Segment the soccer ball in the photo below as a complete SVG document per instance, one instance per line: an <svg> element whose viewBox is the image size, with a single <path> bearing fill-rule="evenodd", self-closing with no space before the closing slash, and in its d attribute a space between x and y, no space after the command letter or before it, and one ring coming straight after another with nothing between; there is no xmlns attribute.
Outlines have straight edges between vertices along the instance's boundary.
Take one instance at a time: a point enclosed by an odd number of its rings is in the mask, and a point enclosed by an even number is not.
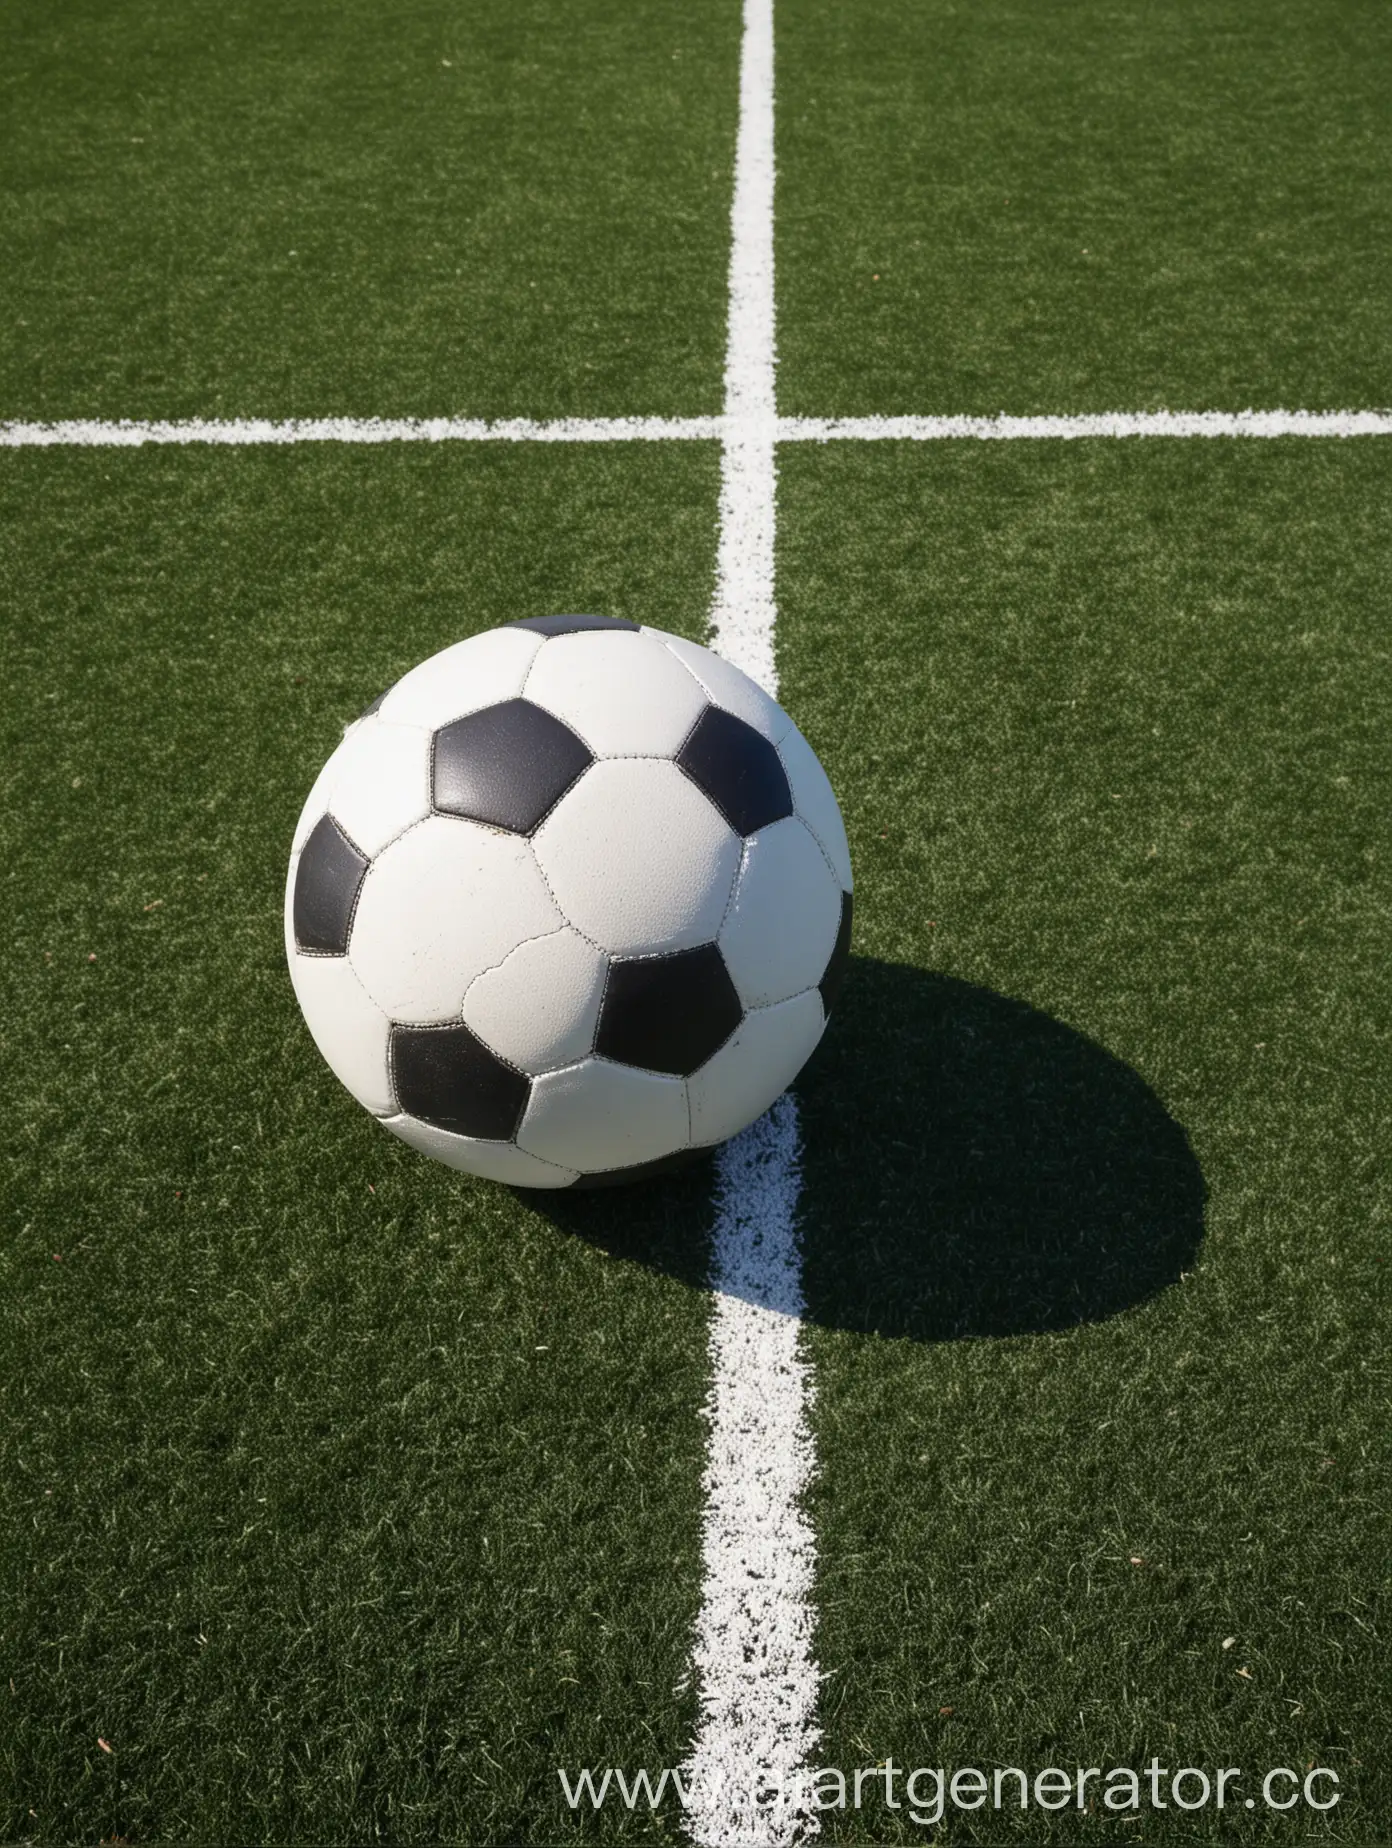
<svg viewBox="0 0 1392 1848"><path fill-rule="evenodd" d="M406 1142L453 1167L517 1186L551 1188L635 1179L680 1163L746 1127L782 1093L818 1043L850 948L852 879L844 826L820 762L787 715L751 679L705 648L636 623L594 616L529 617L453 645L410 671L350 726L312 788L294 836L285 901L286 948L296 995L321 1054L357 1100Z"/></svg>

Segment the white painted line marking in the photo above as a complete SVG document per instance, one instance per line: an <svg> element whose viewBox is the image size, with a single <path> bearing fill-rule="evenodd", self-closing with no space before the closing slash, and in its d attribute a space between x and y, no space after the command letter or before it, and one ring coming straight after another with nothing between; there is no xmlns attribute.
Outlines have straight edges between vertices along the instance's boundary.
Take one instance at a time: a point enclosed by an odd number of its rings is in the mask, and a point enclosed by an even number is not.
<svg viewBox="0 0 1392 1848"><path fill-rule="evenodd" d="M818 1832L805 1785L810 1755L821 1735L814 1721L818 1679L812 1649L815 1542L800 1502L816 1463L807 1414L813 1388L801 1349L802 1279L796 1215L800 1183L798 1115L794 1098L787 1094L763 1117L720 1151L712 1282L716 1292L710 1339L714 1378L708 1409L710 1436L705 1476L704 1581L694 1658L700 1696L700 1718L691 1760L686 1825L702 1848L789 1844Z"/></svg>
<svg viewBox="0 0 1392 1848"><path fill-rule="evenodd" d="M364 444L467 442L510 442L595 443L627 441L713 439L722 433L720 417L673 419L643 417L545 420L396 419L332 417L278 421L259 419L230 420L115 421L86 420L0 423L0 447L194 445L286 445L310 442Z"/></svg>
<svg viewBox="0 0 1392 1848"><path fill-rule="evenodd" d="M1392 412L1379 410L1315 412L1279 409L1266 411L1113 413L1067 416L916 416L779 419L779 441L903 440L914 441L972 440L1070 440L1104 438L1246 438L1309 437L1344 438L1392 434Z"/></svg>
<svg viewBox="0 0 1392 1848"><path fill-rule="evenodd" d="M776 468L774 237L774 105L772 0L746 0L740 74L739 121L732 206L724 432L716 584L711 616L713 646L772 693L776 691L774 571Z"/></svg>
<svg viewBox="0 0 1392 1848"><path fill-rule="evenodd" d="M720 440L726 445L722 494L721 614L733 633L742 626L734 573L741 567L732 535L769 503L773 485L770 442L1072 440L1130 438L1352 438L1392 435L1392 412L1378 410L1107 413L1074 416L769 418L754 391L745 389L742 366L738 400L728 417L563 419L559 420L380 419L232 420L0 422L0 447L278 446L313 442L355 444L490 442L591 443ZM763 375L772 384L771 356Z"/></svg>
<svg viewBox="0 0 1392 1848"><path fill-rule="evenodd" d="M807 1415L812 1383L801 1350L800 1320L804 1307L796 1214L800 1187L798 1106L789 1094L721 1151L712 1268L710 1439L704 1483L703 1590L693 1657L698 1682L699 1716L691 1758L686 1826L702 1848L778 1848L818 1832L804 1782L810 1754L820 1736L815 1721L818 1678L812 1651L815 1545L801 1502L816 1461ZM711 645L776 696L774 546L776 507L773 0L745 0L734 191L717 570Z"/></svg>

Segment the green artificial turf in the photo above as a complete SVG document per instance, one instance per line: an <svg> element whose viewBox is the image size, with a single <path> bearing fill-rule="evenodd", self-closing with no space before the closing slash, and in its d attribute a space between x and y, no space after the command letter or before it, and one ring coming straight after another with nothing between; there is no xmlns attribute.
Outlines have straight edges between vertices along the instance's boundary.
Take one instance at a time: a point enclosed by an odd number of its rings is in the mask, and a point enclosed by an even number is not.
<svg viewBox="0 0 1392 1848"><path fill-rule="evenodd" d="M460 635L519 614L580 604L689 631L710 593L714 450L586 450L35 454L6 460L0 564L26 615L11 628L4 672L5 901L11 920L4 995L3 1477L4 1726L0 1728L0 1836L54 1841L545 1841L565 1821L555 1766L679 1760L693 1720L687 1661L696 1601L707 1308L704 1292L563 1231L518 1196L423 1161L376 1126L326 1072L299 1018L285 972L280 919L288 837L307 787L345 720L410 663ZM705 1238L709 1182L697 1175L650 1198L645 1216L685 1249Z"/></svg>
<svg viewBox="0 0 1392 1848"><path fill-rule="evenodd" d="M1392 1810L1383 1685L1389 1491L1386 1237L1392 986L1387 967L1387 453L1375 444L885 445L783 453L781 551L783 685L839 788L858 874L857 950L837 1027L802 1083L807 1281L817 1388L819 1607L827 1764L1016 1765L1331 1766L1344 1781L1345 1803L1328 1817L1144 1813L1127 1840L1378 1839ZM948 1841L1096 1840L1105 1818L1032 1812L950 1822ZM879 1807L827 1822L832 1840L915 1840L914 1824Z"/></svg>
<svg viewBox="0 0 1392 1848"><path fill-rule="evenodd" d="M788 446L780 453L778 649L785 701L823 756L846 811L857 873L856 955L834 1030L801 1083L824 1765L1143 1764L1333 1766L1347 1794L1329 1814L957 1815L933 1832L874 1805L823 1821L833 1841L1374 1841L1392 1828L1384 1707L1387 1531L1387 502L1392 453L1382 442ZM705 1402L709 1173L625 1194L533 1201L438 1169L384 1135L332 1080L301 1025L282 962L281 889L292 821L340 726L406 667L458 636L526 612L595 608L699 636L712 589L719 471L715 445L15 452L0 455L5 902L0 1389L0 1831L35 1842L549 1842L677 1837L678 1815L566 1809L556 1767L676 1765L691 1746ZM720 408L739 8L488 6L24 4L7 15L0 417L693 414ZM1371 4L965 5L778 0L779 408L804 414L1377 406L1390 402L1387 11Z"/></svg>
<svg viewBox="0 0 1392 1848"><path fill-rule="evenodd" d="M438 1L408 8L325 0L246 4L21 0L5 16L5 141L0 221L6 276L0 417L687 414L718 411L738 40L727 11L591 0L559 10L542 0L464 9Z"/></svg>
<svg viewBox="0 0 1392 1848"><path fill-rule="evenodd" d="M1315 409L1392 404L1392 140L1386 131L1392 12L1367 0L1088 0L993 0L976 6L952 0L778 0L780 408L800 414L1033 413L1296 406Z"/></svg>
<svg viewBox="0 0 1392 1848"><path fill-rule="evenodd" d="M804 1221L817 1409L818 1642L827 1764L1139 1763L1334 1766L1348 1796L1315 1834L1355 1842L1389 1809L1377 1647L1386 1493L1382 1154L1387 1126L1381 501L1386 462L1374 444L843 447L782 454L783 688L841 790L858 872L858 951L835 1032L803 1081ZM287 828L338 723L405 665L453 637L525 610L580 603L694 632L709 591L716 452L692 448L26 455L6 463L5 571L29 617L9 661L7 882L15 929L6 993L9 1585L11 1832L41 1840L546 1840L659 1833L676 1819L563 1810L554 1767L675 1763L690 1740L689 1638L697 1590L707 1177L557 1213L434 1168L381 1135L321 1068L281 969L279 893ZM1092 1819L955 1820L947 1840L1082 1839ZM826 1821L833 1840L902 1839L914 1826L875 1808ZM1144 1817L1141 1840L1223 1839L1213 1815ZM1282 1839L1286 1819L1228 1819L1250 1839Z"/></svg>

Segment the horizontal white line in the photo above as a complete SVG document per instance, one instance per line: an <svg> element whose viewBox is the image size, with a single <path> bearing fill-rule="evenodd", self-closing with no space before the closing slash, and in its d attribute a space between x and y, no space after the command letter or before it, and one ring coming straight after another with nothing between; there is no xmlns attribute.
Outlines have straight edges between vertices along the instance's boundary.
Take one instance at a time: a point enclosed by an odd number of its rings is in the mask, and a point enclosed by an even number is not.
<svg viewBox="0 0 1392 1848"><path fill-rule="evenodd" d="M138 447L148 445L285 445L310 442L353 444L473 442L593 443L674 440L736 440L751 434L784 442L1002 440L1070 440L1100 438L1261 438L1296 437L1343 438L1392 435L1392 410L1304 411L1277 411L1106 413L1071 416L915 416L830 418L780 417L613 418L530 420L328 418L295 420L85 420L0 422L0 447Z"/></svg>
<svg viewBox="0 0 1392 1848"><path fill-rule="evenodd" d="M361 419L342 417L277 421L262 419L215 420L10 422L0 423L0 447L88 446L135 447L147 445L284 445L310 442L356 444L467 442L538 442L578 443L719 438L724 420L714 416L684 419L640 418L563 419L546 421L515 419L493 421L455 418Z"/></svg>
<svg viewBox="0 0 1392 1848"><path fill-rule="evenodd" d="M1392 434L1392 412L1371 410L1319 412L1276 410L1269 411L1110 413L1068 416L909 416L830 419L801 418L780 420L779 439L823 442L842 440L1025 440L1146 437L1269 438L1288 436L1341 438Z"/></svg>

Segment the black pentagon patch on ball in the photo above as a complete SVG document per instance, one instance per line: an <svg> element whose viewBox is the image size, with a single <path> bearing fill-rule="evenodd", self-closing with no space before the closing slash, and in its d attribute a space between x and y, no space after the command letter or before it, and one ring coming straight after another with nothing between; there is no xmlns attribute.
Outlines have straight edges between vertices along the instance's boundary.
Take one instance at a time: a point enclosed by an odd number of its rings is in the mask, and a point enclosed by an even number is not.
<svg viewBox="0 0 1392 1848"><path fill-rule="evenodd" d="M393 1026L391 1037L391 1066L396 1095L401 1108L414 1117L445 1130L476 1138L504 1141L514 1136L530 1094L530 1079L498 1058L463 1024L438 1027Z"/></svg>
<svg viewBox="0 0 1392 1848"><path fill-rule="evenodd" d="M679 1150L671 1154L627 1167L581 1174L570 1185L570 1190L583 1190L614 1187L648 1180L687 1168L711 1155L711 1149L706 1146Z"/></svg>
<svg viewBox="0 0 1392 1848"><path fill-rule="evenodd" d="M851 942L853 901L850 893L843 893L840 920L837 936L827 967L819 985L825 1016L829 1018L843 982L849 958Z"/></svg>
<svg viewBox="0 0 1392 1848"><path fill-rule="evenodd" d="M718 707L706 707L675 758L680 768L703 790L736 832L744 837L775 821L793 815L793 802L787 776L775 747L746 722Z"/></svg>
<svg viewBox="0 0 1392 1848"><path fill-rule="evenodd" d="M293 932L297 948L304 952L340 956L346 955L354 910L369 861L351 842L328 813L321 818L306 840L297 868L292 909Z"/></svg>
<svg viewBox="0 0 1392 1848"><path fill-rule="evenodd" d="M595 1048L600 1057L649 1070L683 1076L693 1073L728 1039L743 1018L742 1006L717 945L708 944L698 948L650 958L616 959L611 963L600 1013Z"/></svg>
<svg viewBox="0 0 1392 1848"><path fill-rule="evenodd" d="M434 809L529 836L594 758L579 737L551 713L519 697L472 713L441 728L435 735L432 771Z"/></svg>
<svg viewBox="0 0 1392 1848"><path fill-rule="evenodd" d="M610 631L639 632L639 625L629 620L590 614L569 614L524 618L505 626L527 630L549 637L592 631Z"/></svg>

